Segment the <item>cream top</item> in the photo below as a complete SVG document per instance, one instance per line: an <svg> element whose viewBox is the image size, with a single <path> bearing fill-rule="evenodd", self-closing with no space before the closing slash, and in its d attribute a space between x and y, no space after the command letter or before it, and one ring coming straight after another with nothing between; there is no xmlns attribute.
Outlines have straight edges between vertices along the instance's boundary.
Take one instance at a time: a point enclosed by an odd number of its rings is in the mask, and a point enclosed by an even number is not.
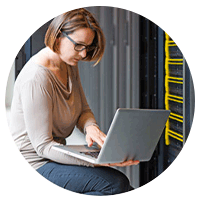
<svg viewBox="0 0 200 200"><path fill-rule="evenodd" d="M83 133L88 125L97 125L93 114L90 109L83 91L79 74L78 67L68 67L68 82L67 87L46 67L34 63L33 59L31 58L21 71L16 80L14 88L14 92L11 110L11 120L10 127L12 135L20 151L27 161L36 169L42 166L47 162L52 161L64 164L68 164L94 166L91 164L52 149L53 145L65 144L65 140L72 132L76 125Z"/></svg>

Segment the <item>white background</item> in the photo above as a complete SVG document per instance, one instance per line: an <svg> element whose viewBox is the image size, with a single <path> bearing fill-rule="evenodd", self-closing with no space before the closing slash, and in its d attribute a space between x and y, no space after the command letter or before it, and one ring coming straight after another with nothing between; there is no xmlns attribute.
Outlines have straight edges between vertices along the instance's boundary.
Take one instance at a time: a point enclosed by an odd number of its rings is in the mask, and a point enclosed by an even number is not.
<svg viewBox="0 0 200 200"><path fill-rule="evenodd" d="M190 198L192 196L199 197L199 182L200 178L199 165L199 147L200 142L199 125L199 71L200 66L199 55L200 38L199 35L199 21L200 17L199 6L199 1L183 1L177 0L159 1L155 0L135 1L136 0L128 1L83 1L39 0L30 1L20 0L16 1L12 0L10 1L4 1L0 3L1 12L0 13L0 42L0 67L1 71L0 76L1 101L0 104L1 108L0 155L0 180L1 184L0 191L0 198L3 199L37 200L44 199L48 200L57 199L66 199L79 197L82 199L94 198L92 196L82 195L70 192L58 187L51 183L35 172L35 170L26 162L17 149L9 132L6 119L5 106L5 92L8 75L14 59L24 42L42 25L54 17L62 13L76 8L90 6L112 6L126 9L142 15L154 22L169 34L177 44L186 58L193 78L195 89L195 116L191 132L187 142L182 151L173 164L155 180L136 190L131 192L113 196L95 197L96 198L115 198L152 199L157 200Z"/></svg>

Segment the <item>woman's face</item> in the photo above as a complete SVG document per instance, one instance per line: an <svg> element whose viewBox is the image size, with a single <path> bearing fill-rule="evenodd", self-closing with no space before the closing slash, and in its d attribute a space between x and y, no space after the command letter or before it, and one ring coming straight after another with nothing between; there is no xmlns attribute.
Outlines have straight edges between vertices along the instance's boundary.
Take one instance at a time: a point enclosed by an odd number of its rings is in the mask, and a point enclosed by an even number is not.
<svg viewBox="0 0 200 200"><path fill-rule="evenodd" d="M74 48L75 46L72 41L70 41L67 37L63 36L58 39L59 45L59 52L58 54L62 61L72 66L76 66L80 60L81 60L86 57L87 53L86 49L80 52L75 51ZM76 43L86 45L86 46L91 45L94 39L95 35L94 31L92 29L88 28L81 28L68 35L71 39L75 41Z"/></svg>

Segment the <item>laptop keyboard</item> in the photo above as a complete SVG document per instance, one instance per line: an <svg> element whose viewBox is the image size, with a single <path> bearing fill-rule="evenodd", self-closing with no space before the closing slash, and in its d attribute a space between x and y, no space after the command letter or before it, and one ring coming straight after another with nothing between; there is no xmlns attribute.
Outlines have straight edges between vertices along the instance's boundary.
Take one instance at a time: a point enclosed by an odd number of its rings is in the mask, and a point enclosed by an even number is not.
<svg viewBox="0 0 200 200"><path fill-rule="evenodd" d="M99 154L99 152L80 152L86 155L93 156L91 157L97 158Z"/></svg>

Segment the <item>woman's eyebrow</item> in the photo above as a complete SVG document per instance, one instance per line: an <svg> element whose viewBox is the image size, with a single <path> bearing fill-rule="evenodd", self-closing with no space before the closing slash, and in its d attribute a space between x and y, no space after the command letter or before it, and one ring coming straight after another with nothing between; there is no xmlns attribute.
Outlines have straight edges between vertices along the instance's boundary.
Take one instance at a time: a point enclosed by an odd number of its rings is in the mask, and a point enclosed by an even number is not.
<svg viewBox="0 0 200 200"><path fill-rule="evenodd" d="M83 45L88 46L92 45L93 41L92 42L91 44L86 44L86 43L81 41L77 41L77 44L79 44Z"/></svg>

